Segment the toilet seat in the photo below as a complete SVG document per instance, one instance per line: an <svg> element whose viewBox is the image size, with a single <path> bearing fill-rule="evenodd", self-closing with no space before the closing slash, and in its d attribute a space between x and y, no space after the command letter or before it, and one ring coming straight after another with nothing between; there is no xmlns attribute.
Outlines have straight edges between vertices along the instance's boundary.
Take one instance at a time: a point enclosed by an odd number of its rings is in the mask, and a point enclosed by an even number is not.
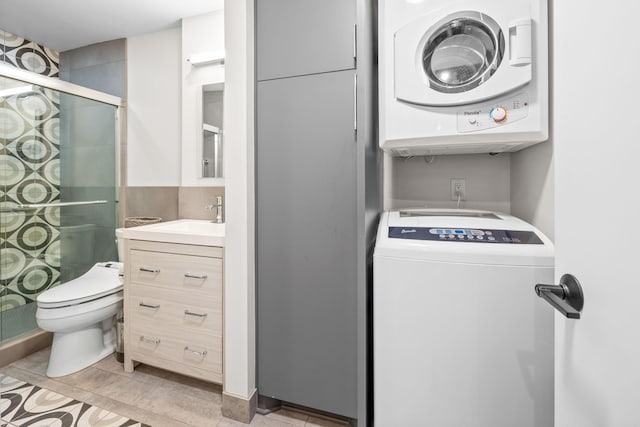
<svg viewBox="0 0 640 427"><path fill-rule="evenodd" d="M43 320L51 320L69 318L76 318L82 315L95 312L112 305L121 303L123 299L123 292L120 290L113 294L82 303L55 307L45 307L38 305L36 313L36 318L38 321Z"/></svg>
<svg viewBox="0 0 640 427"><path fill-rule="evenodd" d="M111 300L115 298L121 300L123 286L119 279L118 274L122 267L122 263L116 262L102 262L96 264L85 274L77 278L58 286L48 290L39 295L36 300L38 308L47 309L58 309L60 310L80 305L88 305L77 312L84 312L87 310L95 309L113 302ZM76 310L66 310L64 311L71 312ZM113 296L114 298L104 298ZM102 301L108 299L111 301ZM120 293L119 298L116 296ZM67 315L74 315L70 313Z"/></svg>

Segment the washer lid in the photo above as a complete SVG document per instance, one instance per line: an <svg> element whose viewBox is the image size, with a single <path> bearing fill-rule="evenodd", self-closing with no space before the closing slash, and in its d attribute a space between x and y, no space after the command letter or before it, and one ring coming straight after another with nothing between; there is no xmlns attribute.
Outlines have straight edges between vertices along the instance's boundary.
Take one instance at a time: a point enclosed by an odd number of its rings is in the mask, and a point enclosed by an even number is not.
<svg viewBox="0 0 640 427"><path fill-rule="evenodd" d="M554 263L554 244L541 232L531 225L513 216L487 211L418 209L386 212L381 216L376 243L374 257L386 257L459 263L551 267Z"/></svg>
<svg viewBox="0 0 640 427"><path fill-rule="evenodd" d="M77 304L93 300L122 290L122 284L118 277L119 271L123 263L115 262L103 262L96 264L85 274L77 278L48 290L37 296L37 302L39 307L46 308L52 308Z"/></svg>

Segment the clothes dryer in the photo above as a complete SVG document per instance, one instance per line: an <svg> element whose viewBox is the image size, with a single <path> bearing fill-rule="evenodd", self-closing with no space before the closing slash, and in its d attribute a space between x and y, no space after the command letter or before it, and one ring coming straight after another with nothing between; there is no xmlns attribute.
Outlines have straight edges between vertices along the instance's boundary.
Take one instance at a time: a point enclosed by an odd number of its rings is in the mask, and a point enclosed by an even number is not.
<svg viewBox="0 0 640 427"><path fill-rule="evenodd" d="M386 152L399 156L515 151L548 138L547 0L454 0L417 1L413 0L380 0L380 145Z"/></svg>
<svg viewBox="0 0 640 427"><path fill-rule="evenodd" d="M532 226L512 216L492 212L456 210L452 211L407 210L384 213L381 218L374 255L374 422L377 427L413 426L466 427L547 427L553 425L553 308L539 301L534 291L536 283L554 283L554 248L548 238Z"/></svg>

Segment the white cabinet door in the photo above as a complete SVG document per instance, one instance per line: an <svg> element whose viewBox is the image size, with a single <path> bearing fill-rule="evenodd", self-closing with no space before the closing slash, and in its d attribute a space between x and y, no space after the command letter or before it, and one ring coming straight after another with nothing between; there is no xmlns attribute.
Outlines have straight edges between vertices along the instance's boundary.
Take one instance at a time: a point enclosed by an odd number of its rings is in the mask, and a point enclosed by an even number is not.
<svg viewBox="0 0 640 427"><path fill-rule="evenodd" d="M640 278L637 270L640 265L640 187L640 131L638 114L640 55L637 19L640 14L640 3L623 1L585 3L577 0L563 0L552 2L553 36L553 131L556 178L556 282L565 272L575 275L583 285L585 302L581 320L569 320L556 313L555 332L555 357L556 427L620 427L640 425L640 319L638 313L640 302Z"/></svg>

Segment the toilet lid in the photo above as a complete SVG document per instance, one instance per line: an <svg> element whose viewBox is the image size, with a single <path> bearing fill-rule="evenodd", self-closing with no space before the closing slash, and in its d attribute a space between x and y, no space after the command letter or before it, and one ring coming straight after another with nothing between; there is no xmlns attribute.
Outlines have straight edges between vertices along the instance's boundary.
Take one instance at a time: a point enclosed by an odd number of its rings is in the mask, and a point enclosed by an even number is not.
<svg viewBox="0 0 640 427"><path fill-rule="evenodd" d="M123 263L113 262L102 262L96 264L85 274L77 278L48 290L37 296L37 301L40 306L54 307L72 305L93 300L122 290L122 284L119 279L118 275Z"/></svg>

